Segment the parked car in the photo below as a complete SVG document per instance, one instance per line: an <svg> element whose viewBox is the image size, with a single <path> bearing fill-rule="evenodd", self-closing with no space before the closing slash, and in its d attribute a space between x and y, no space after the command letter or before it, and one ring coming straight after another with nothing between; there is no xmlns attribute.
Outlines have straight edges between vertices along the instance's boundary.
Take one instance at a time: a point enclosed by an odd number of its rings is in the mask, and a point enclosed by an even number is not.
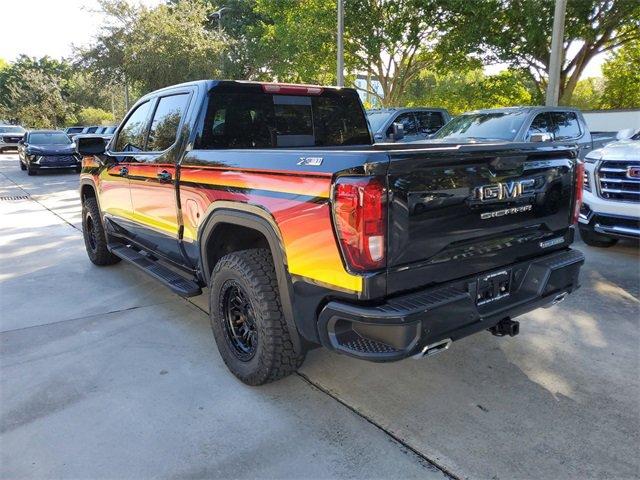
<svg viewBox="0 0 640 480"><path fill-rule="evenodd" d="M597 136L591 135L582 114L578 109L564 107L529 106L479 110L465 113L453 119L427 141L435 143L445 142L450 143L473 142L479 143L490 142L546 142L553 145L578 146L580 159L593 149L598 148L615 139L614 135L604 134Z"/></svg>
<svg viewBox="0 0 640 480"><path fill-rule="evenodd" d="M374 138L374 142L385 142L396 141L409 142L427 139L449 121L451 117L446 109L423 108L387 108L385 109L373 109L367 111L367 116ZM394 122L402 125L403 133L400 138L394 138Z"/></svg>
<svg viewBox="0 0 640 480"><path fill-rule="evenodd" d="M18 125L0 124L0 154L6 150L18 150L18 143L23 137L26 131L23 127Z"/></svg>
<svg viewBox="0 0 640 480"><path fill-rule="evenodd" d="M90 136L94 136L98 135L102 137L107 141L111 139L117 127L115 126L107 126L103 127L98 127L94 133L84 133L76 134L71 136L72 141L77 142L78 138L83 137Z"/></svg>
<svg viewBox="0 0 640 480"><path fill-rule="evenodd" d="M579 228L582 239L588 245L598 247L608 247L614 245L622 237L640 238L640 129L620 132L619 141L610 143L603 148L592 151L585 156L584 198L579 217Z"/></svg>
<svg viewBox="0 0 640 480"><path fill-rule="evenodd" d="M513 318L533 309L557 303L577 288L583 255L571 248L583 172L575 148L526 144L435 146L375 144L355 89L229 81L200 81L170 87L145 95L132 107L109 144L100 136L79 137L77 149L83 160L80 188L83 232L88 257L96 266L128 261L182 296L197 296L208 285L211 324L216 342L227 367L241 380L253 386L278 379L295 371L303 362L307 348L319 344L333 351L366 360L382 362L431 355L446 350L453 341L486 329L499 336L518 334L519 323ZM420 213L408 205L420 192L433 193L434 204L422 196Z"/></svg>
<svg viewBox="0 0 640 480"><path fill-rule="evenodd" d="M81 167L80 157L76 153L74 144L64 131L60 130L33 130L26 133L20 142L18 150L20 166L22 170L26 170L29 175L35 175L39 170L48 169L72 168L79 172Z"/></svg>
<svg viewBox="0 0 640 480"><path fill-rule="evenodd" d="M64 129L65 133L70 137L74 135L82 133L85 128L86 127L80 126L71 126L73 127L68 127Z"/></svg>

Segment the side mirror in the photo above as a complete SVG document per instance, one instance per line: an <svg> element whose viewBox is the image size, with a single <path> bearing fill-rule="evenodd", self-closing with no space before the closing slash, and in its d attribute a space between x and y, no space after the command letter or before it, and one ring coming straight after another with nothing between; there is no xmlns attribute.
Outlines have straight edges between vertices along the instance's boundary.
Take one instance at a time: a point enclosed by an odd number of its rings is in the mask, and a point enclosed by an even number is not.
<svg viewBox="0 0 640 480"><path fill-rule="evenodd" d="M629 139L636 133L637 129L629 128L628 129L624 129L617 132L616 137L617 140L625 140Z"/></svg>
<svg viewBox="0 0 640 480"><path fill-rule="evenodd" d="M531 142L550 142L554 139L552 134L548 133L532 133L529 140Z"/></svg>
<svg viewBox="0 0 640 480"><path fill-rule="evenodd" d="M88 136L84 137L80 137L76 138L76 150L79 155L82 156L100 155L104 153L106 149L105 141L103 137L97 136Z"/></svg>
<svg viewBox="0 0 640 480"><path fill-rule="evenodd" d="M392 132L391 139L394 141L398 141L404 138L405 134L404 133L404 128L403 124L395 122L392 125Z"/></svg>

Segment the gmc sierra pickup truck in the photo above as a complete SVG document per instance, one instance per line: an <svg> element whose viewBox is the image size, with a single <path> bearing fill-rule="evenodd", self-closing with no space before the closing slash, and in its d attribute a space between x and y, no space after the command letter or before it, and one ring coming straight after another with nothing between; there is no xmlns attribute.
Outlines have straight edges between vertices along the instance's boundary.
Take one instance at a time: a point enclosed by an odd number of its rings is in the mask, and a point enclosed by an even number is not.
<svg viewBox="0 0 640 480"><path fill-rule="evenodd" d="M525 143L456 145L448 144L412 145L374 144L362 106L355 89L227 81L202 81L165 88L142 97L133 107L108 143L100 136L78 138L77 150L83 158L80 191L83 208L83 230L88 257L97 266L129 261L184 297L199 295L208 286L210 322L220 354L231 371L246 384L258 385L287 376L301 365L309 348L319 345L363 360L384 361L426 356L446 350L453 341L486 329L499 336L517 334L520 326L513 318L533 309L557 303L576 288L583 255L571 248L582 189L583 170L574 148Z"/></svg>

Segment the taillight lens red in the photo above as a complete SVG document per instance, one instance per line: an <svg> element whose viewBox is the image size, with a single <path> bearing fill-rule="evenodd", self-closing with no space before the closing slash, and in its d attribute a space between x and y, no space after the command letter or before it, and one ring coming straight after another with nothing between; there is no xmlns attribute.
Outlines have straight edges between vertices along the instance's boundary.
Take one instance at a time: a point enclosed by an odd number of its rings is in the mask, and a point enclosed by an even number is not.
<svg viewBox="0 0 640 480"><path fill-rule="evenodd" d="M572 220L572 223L576 223L578 220L583 197L584 175L585 170L584 163L578 160L576 163L575 174L576 175L575 180L574 204L574 208Z"/></svg>
<svg viewBox="0 0 640 480"><path fill-rule="evenodd" d="M386 192L383 180L378 177L342 177L337 180L335 187L333 203L335 226L345 260L349 267L355 271L364 271L382 268L386 262Z"/></svg>

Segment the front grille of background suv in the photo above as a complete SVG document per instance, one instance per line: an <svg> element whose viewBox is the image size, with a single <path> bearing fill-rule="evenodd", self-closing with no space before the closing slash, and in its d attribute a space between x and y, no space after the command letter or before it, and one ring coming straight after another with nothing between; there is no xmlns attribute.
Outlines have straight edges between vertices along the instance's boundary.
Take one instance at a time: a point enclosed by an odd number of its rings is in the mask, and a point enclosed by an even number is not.
<svg viewBox="0 0 640 480"><path fill-rule="evenodd" d="M629 167L640 167L640 160L624 161L605 161L600 162L597 171L598 189L600 197L609 200L640 203L640 178L629 178L627 174Z"/></svg>

